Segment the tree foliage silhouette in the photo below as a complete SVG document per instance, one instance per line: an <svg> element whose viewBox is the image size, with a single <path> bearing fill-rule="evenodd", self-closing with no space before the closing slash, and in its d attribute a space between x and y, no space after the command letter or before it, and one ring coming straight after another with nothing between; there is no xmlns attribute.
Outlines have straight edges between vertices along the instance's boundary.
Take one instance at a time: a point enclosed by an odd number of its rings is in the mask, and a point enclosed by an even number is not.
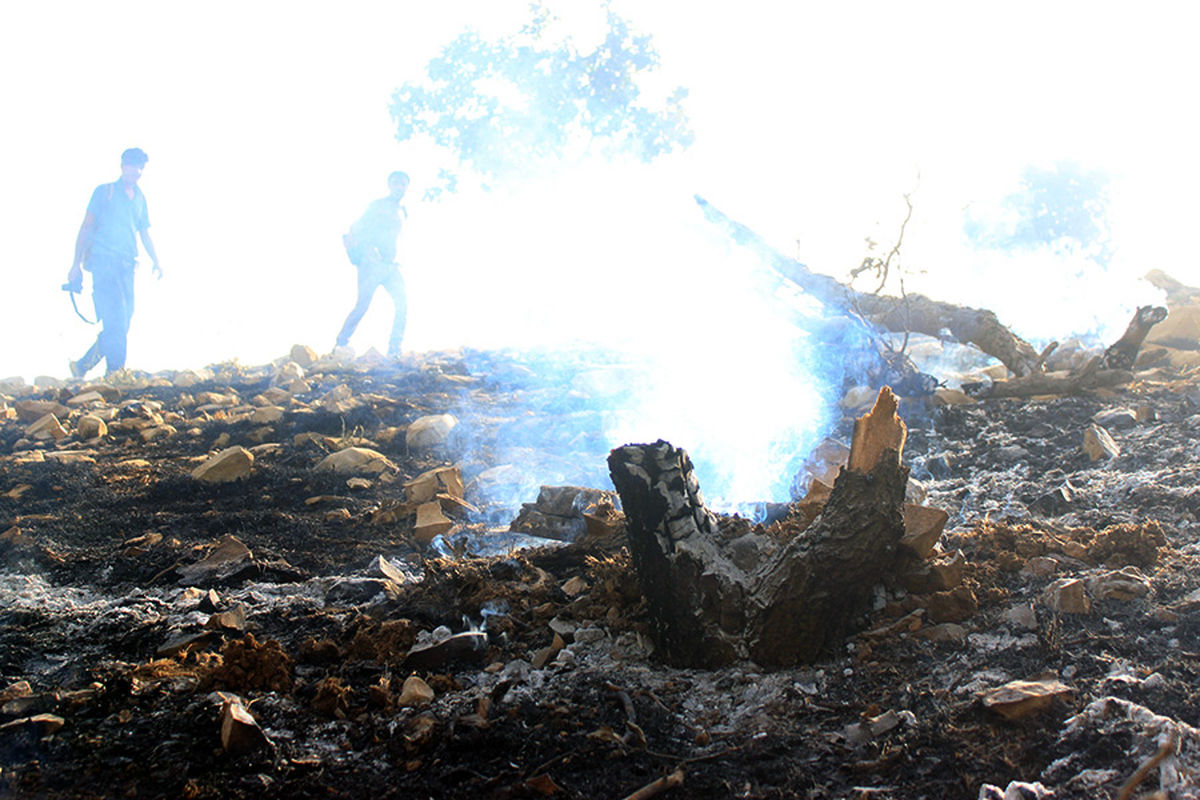
<svg viewBox="0 0 1200 800"><path fill-rule="evenodd" d="M531 5L531 20L515 34L487 40L471 29L463 32L426 65L424 80L404 84L394 91L390 107L398 141L405 141L423 135L452 154L461 166L476 172L485 183L520 176L571 155L600 150L604 155L627 154L646 161L691 144L693 136L683 106L688 91L678 86L659 104L646 103L638 80L658 67L659 57L649 36L636 34L626 20L605 7L607 29L598 44L584 52L570 39L555 39L547 30L555 20L543 5ZM453 191L460 177L456 168L442 169L439 191Z"/></svg>

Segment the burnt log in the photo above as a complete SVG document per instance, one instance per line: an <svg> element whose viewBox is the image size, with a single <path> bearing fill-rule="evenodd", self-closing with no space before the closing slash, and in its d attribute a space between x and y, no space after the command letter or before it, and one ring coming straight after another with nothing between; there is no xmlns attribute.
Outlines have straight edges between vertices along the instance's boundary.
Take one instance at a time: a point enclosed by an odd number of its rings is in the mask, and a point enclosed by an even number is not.
<svg viewBox="0 0 1200 800"><path fill-rule="evenodd" d="M750 570L737 565L726 531L728 520L706 509L687 453L665 441L622 446L609 453L608 465L627 518L630 551L648 607L652 635L662 657L676 665L712 668L746 657L769 669L810 662L835 649L867 608L874 587L896 563L898 545L904 535L903 504L908 471L900 463L905 426L896 415L896 398L885 386L872 412L857 422L849 464L839 475L822 512L810 525Z"/></svg>
<svg viewBox="0 0 1200 800"><path fill-rule="evenodd" d="M1105 351L1100 366L1109 369L1132 370L1142 344L1153 326L1166 319L1168 312L1166 308L1155 306L1141 306L1136 311L1122 337Z"/></svg>
<svg viewBox="0 0 1200 800"><path fill-rule="evenodd" d="M830 277L814 273L797 260L781 254L750 228L730 218L698 195L696 200L709 220L727 230L734 241L755 251L770 268L827 307L860 315L868 322L883 330L899 333L916 332L945 340L947 330L957 341L972 343L985 353L998 359L1016 376L1033 374L1040 366L1039 352L1004 326L993 312L936 301L917 293L898 297L859 292Z"/></svg>

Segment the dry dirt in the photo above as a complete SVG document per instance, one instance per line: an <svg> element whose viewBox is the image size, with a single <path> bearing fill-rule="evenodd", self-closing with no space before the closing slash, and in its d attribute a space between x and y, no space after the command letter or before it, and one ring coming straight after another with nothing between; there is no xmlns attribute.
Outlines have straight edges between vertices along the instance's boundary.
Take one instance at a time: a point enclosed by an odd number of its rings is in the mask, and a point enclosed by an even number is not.
<svg viewBox="0 0 1200 800"><path fill-rule="evenodd" d="M432 468L458 463L477 511L466 528L478 534L513 517L486 498L480 474L513 460L512 439L525 441L524 459L597 488L608 488L602 458L585 464L594 443L577 441L590 413L569 389L530 388L538 363L518 354L462 353L412 357L397 365L313 368L277 422L255 424L242 409L274 385L278 369L221 368L195 382L130 376L119 382L116 422L159 419L176 430L145 442L144 423L117 425L100 441L27 439L28 420L3 419L0 445L0 797L623 797L677 770L684 780L665 797L975 798L988 784L1039 783L1055 797L1116 797L1122 785L1171 736L1176 750L1131 795L1169 787L1173 797L1199 797L1200 498L1196 482L1200 395L1192 374L1146 372L1130 387L1097 395L940 406L916 399L901 406L911 432L903 459L935 505L951 515L940 549L963 568L951 590L881 587L862 632L819 663L768 673L749 663L714 671L672 668L656 660L620 526L572 544L484 557L442 557L414 539L412 518L403 514L404 482ZM345 475L313 470L328 453L352 443L375 447L395 466L350 486ZM236 445L257 448L252 473L236 482L206 485L189 476L212 449ZM1003 715L983 701L989 689L1050 676L1066 688ZM1110 428L1121 455L1094 463L1080 449L1092 416L1117 407L1137 412ZM408 448L403 430L420 416L449 412L461 421L447 442L431 449ZM236 695L264 734L243 747L222 747L222 706ZM0 410L30 399L66 401L82 389L77 385L7 390ZM251 555L217 570L194 569L227 536L244 543ZM1073 614L1044 590L1061 580L1080 580L1088 610ZM432 703L410 705L400 687L415 673L433 690ZM381 555L403 576L389 585L370 566ZM320 399L344 383L351 400L329 411ZM441 626L460 636L431 652L428 638ZM227 408L196 402L204 392L238 396ZM85 408L66 413L68 432Z"/></svg>

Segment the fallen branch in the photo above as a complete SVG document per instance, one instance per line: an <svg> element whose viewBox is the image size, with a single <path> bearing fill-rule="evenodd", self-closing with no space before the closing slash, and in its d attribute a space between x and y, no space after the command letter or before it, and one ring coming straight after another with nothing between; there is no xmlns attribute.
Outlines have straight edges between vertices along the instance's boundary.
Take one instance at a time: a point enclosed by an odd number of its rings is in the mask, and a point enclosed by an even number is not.
<svg viewBox="0 0 1200 800"><path fill-rule="evenodd" d="M883 330L900 333L917 332L944 340L946 330L957 340L973 344L985 353L998 359L1015 375L1022 376L1034 373L1040 355L1033 347L1002 325L993 312L935 301L920 294L908 294L903 298L858 292L830 277L814 273L801 263L776 251L751 229L727 216L698 195L697 200L708 219L727 230L734 241L753 250L777 273L825 305L843 311L858 309L869 323Z"/></svg>

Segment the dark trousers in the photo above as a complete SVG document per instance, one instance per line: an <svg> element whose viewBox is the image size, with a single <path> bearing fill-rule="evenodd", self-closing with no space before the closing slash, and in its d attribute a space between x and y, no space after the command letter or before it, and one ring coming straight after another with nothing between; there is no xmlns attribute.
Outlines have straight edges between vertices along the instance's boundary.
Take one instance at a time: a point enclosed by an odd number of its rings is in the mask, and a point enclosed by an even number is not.
<svg viewBox="0 0 1200 800"><path fill-rule="evenodd" d="M357 267L358 273L358 287L356 304L348 316L337 338L337 346L346 346L362 318L365 314L378 288L382 287L390 294L394 305L394 318L388 348L388 356L398 356L406 325L407 305L404 281L397 266L393 264L365 264Z"/></svg>
<svg viewBox="0 0 1200 800"><path fill-rule="evenodd" d="M134 263L120 258L91 257L87 263L93 277L93 298L96 314L103 327L95 342L77 364L85 372L93 367L102 359L106 361L106 374L123 368L126 360L127 336L134 309Z"/></svg>

